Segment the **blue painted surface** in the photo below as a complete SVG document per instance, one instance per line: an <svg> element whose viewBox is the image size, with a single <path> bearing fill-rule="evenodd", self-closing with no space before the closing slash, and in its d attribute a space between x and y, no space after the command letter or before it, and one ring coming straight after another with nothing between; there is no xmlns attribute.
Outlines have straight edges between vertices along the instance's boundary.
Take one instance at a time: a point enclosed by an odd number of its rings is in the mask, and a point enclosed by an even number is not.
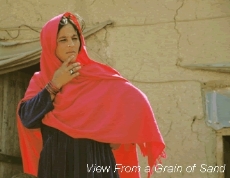
<svg viewBox="0 0 230 178"><path fill-rule="evenodd" d="M230 127L230 91L229 91L225 89L221 90L215 91L209 91L205 93L206 103L206 121L207 125L211 127L216 130L218 130L225 127Z"/></svg>

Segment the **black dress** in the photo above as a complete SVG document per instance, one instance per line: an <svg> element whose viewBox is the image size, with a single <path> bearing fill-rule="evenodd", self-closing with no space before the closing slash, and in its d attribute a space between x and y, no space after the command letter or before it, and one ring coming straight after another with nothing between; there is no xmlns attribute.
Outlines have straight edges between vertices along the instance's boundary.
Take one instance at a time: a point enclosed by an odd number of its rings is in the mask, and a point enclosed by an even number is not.
<svg viewBox="0 0 230 178"><path fill-rule="evenodd" d="M24 126L28 128L39 128L40 126L43 140L43 147L40 156L38 172L38 178L119 178L118 172L114 171L116 164L112 151L110 147L109 143L103 143L88 139L75 139L56 129L48 126L44 125L41 121L45 114L52 110L54 108L51 100L50 95L46 89L44 89L33 98L21 104L19 111L19 115Z"/></svg>

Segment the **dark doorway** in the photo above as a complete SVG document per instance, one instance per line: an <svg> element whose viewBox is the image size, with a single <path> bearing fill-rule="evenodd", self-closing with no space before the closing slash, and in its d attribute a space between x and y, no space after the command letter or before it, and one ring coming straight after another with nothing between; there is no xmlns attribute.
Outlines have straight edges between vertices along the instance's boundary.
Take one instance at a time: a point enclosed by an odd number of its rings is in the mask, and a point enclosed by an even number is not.
<svg viewBox="0 0 230 178"><path fill-rule="evenodd" d="M39 63L37 64L36 64L32 66L25 68L24 68L18 71L23 72L29 74L32 76L35 72L40 71L40 63Z"/></svg>
<svg viewBox="0 0 230 178"><path fill-rule="evenodd" d="M224 160L224 164L226 164L224 177L226 178L230 178L230 136L223 136L223 143L224 149L223 147L224 151L223 149Z"/></svg>

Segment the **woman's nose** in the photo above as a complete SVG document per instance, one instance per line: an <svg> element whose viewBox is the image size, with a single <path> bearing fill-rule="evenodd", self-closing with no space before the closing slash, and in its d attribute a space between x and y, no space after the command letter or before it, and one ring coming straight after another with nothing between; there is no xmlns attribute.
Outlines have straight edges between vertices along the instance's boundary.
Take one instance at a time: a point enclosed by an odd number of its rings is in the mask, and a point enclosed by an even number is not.
<svg viewBox="0 0 230 178"><path fill-rule="evenodd" d="M68 46L71 47L69 46L74 46L74 44L73 40L70 40Z"/></svg>

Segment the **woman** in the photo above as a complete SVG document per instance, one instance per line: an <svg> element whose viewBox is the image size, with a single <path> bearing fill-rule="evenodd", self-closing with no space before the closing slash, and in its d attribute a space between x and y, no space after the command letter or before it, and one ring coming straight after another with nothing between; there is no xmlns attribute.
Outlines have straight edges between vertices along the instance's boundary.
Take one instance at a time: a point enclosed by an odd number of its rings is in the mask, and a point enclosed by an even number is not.
<svg viewBox="0 0 230 178"><path fill-rule="evenodd" d="M164 151L165 146L157 125L149 103L145 95L126 80L115 70L105 65L95 62L89 58L86 51L84 39L80 25L76 17L72 14L68 12L59 15L47 22L43 28L41 34L41 40L42 52L40 62L40 67L41 71L34 74L24 97L18 105L18 126L20 142L24 168L24 172L43 178L76 178L80 177L85 178L130 178L139 177L139 171L132 171L122 170L120 166L133 166L138 165L136 153L135 142L139 145L143 154L148 156L148 163L152 168L158 159L165 156ZM104 171L99 168L110 168Z"/></svg>

